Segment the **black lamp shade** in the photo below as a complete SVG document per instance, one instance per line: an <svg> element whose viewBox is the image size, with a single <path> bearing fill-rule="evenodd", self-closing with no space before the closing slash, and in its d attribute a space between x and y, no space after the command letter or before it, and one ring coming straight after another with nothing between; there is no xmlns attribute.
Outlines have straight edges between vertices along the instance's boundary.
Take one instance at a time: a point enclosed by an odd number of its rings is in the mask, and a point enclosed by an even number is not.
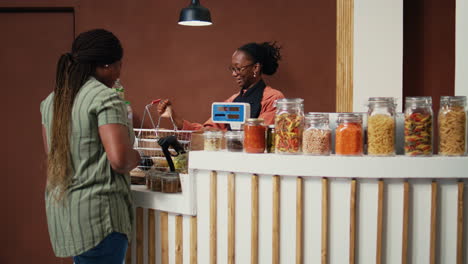
<svg viewBox="0 0 468 264"><path fill-rule="evenodd" d="M212 24L210 12L207 8L201 6L198 0L192 0L191 4L187 7L182 9L180 13L179 23L180 25L193 26L207 26Z"/></svg>

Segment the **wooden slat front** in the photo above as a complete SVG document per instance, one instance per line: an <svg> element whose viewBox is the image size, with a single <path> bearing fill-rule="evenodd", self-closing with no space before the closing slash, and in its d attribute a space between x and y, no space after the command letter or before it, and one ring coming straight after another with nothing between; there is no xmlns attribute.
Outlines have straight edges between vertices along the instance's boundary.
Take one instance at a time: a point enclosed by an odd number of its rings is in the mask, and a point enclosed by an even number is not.
<svg viewBox="0 0 468 264"><path fill-rule="evenodd" d="M175 215L175 264L183 264L183 218L181 215L177 215L176 217Z"/></svg>
<svg viewBox="0 0 468 264"><path fill-rule="evenodd" d="M156 262L155 249L155 234L155 210L153 209L148 209L148 263L151 264L155 264Z"/></svg>
<svg viewBox="0 0 468 264"><path fill-rule="evenodd" d="M235 226L235 174L231 173L228 176L228 264L234 264L235 262L235 231L236 233Z"/></svg>
<svg viewBox="0 0 468 264"><path fill-rule="evenodd" d="M431 202L431 221L430 242L430 264L435 264L436 262L437 238L437 208L438 190L438 186L437 182L432 182L431 187L432 187Z"/></svg>
<svg viewBox="0 0 468 264"><path fill-rule="evenodd" d="M322 180L322 220L321 241L321 263L323 264L327 264L328 262L328 179L324 178Z"/></svg>
<svg viewBox="0 0 468 264"><path fill-rule="evenodd" d="M457 218L457 264L463 264L464 256L464 249L463 251L464 240L463 235L464 237L464 225L463 227L464 219L464 182L459 182L458 185L458 204L457 209L458 207Z"/></svg>
<svg viewBox="0 0 468 264"><path fill-rule="evenodd" d="M198 259L197 250L198 245L197 242L197 216L192 216L191 219L190 224L191 222L190 237L190 264L197 264L197 257Z"/></svg>
<svg viewBox="0 0 468 264"><path fill-rule="evenodd" d="M351 264L355 264L355 251L356 229L356 181L354 178L351 182L350 203L350 240L349 259L349 263Z"/></svg>
<svg viewBox="0 0 468 264"><path fill-rule="evenodd" d="M303 180L301 177L297 177L296 183L296 264L300 264L303 263Z"/></svg>
<svg viewBox="0 0 468 264"><path fill-rule="evenodd" d="M410 185L409 187L409 182L405 181L403 187L403 212L402 241L402 264L407 264L408 258L408 238L409 216L409 191Z"/></svg>
<svg viewBox="0 0 468 264"><path fill-rule="evenodd" d="M125 263L131 264L132 262L132 244L133 243L129 242L127 250L125 259Z"/></svg>
<svg viewBox="0 0 468 264"><path fill-rule="evenodd" d="M376 251L376 264L381 264L382 260L382 245L383 223L383 212L384 190L384 184L383 180L379 180L378 183L378 203L377 224L377 239L376 244L377 242Z"/></svg>
<svg viewBox="0 0 468 264"><path fill-rule="evenodd" d="M259 209L258 204L259 186L258 175L252 175L251 182L251 205L252 209L251 216L251 264L258 264L258 229Z"/></svg>
<svg viewBox="0 0 468 264"><path fill-rule="evenodd" d="M337 8L336 43L336 112L353 112L353 46L354 0L336 0Z"/></svg>
<svg viewBox="0 0 468 264"><path fill-rule="evenodd" d="M143 249L144 237L143 228L144 224L143 217L143 208L139 207L136 210L136 258L137 264L143 264Z"/></svg>
<svg viewBox="0 0 468 264"><path fill-rule="evenodd" d="M161 264L169 264L169 260L168 253L169 255L168 248L168 213L166 212L160 212L160 224L161 244Z"/></svg>
<svg viewBox="0 0 468 264"><path fill-rule="evenodd" d="M217 173L214 171L212 171L210 177L210 264L217 264Z"/></svg>
<svg viewBox="0 0 468 264"><path fill-rule="evenodd" d="M279 264L280 258L280 176L275 175L273 178L273 204L272 221L273 225L272 234L272 264Z"/></svg>

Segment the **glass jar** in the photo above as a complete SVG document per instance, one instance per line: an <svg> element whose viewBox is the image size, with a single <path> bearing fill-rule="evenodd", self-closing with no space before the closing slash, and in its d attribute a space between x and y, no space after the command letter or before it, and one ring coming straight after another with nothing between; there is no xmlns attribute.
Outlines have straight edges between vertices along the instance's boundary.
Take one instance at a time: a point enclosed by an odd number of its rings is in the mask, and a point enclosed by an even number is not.
<svg viewBox="0 0 468 264"><path fill-rule="evenodd" d="M329 124L329 115L325 113L308 113L305 117L305 125L303 133L302 150L304 154L315 155L330 155L331 151L331 130Z"/></svg>
<svg viewBox="0 0 468 264"><path fill-rule="evenodd" d="M146 175L145 176L146 180L146 184L147 188L148 189L152 191L159 192L161 191L161 175L164 173L153 169L149 171L148 171Z"/></svg>
<svg viewBox="0 0 468 264"><path fill-rule="evenodd" d="M275 153L275 125L273 124L274 125L269 125L267 129L267 144L266 149L267 147L267 153Z"/></svg>
<svg viewBox="0 0 468 264"><path fill-rule="evenodd" d="M228 131L225 133L226 145L226 149L231 152L242 152L243 150L243 131Z"/></svg>
<svg viewBox="0 0 468 264"><path fill-rule="evenodd" d="M368 150L367 151L368 155L387 156L395 155L395 132L396 122L395 118L396 114L395 111L396 105L393 97L370 97L368 103L367 135Z"/></svg>
<svg viewBox="0 0 468 264"><path fill-rule="evenodd" d="M450 156L461 156L466 154L466 96L442 96L440 100L440 108L438 116L439 147L439 155Z"/></svg>
<svg viewBox="0 0 468 264"><path fill-rule="evenodd" d="M266 138L265 140L266 132L266 128L263 123L263 119L251 118L246 121L244 125L244 148L245 152L250 153L264 153L266 145Z"/></svg>
<svg viewBox="0 0 468 264"><path fill-rule="evenodd" d="M161 176L161 191L164 193L176 193L180 192L180 181L179 174L175 172L168 172Z"/></svg>
<svg viewBox="0 0 468 264"><path fill-rule="evenodd" d="M204 135L204 150L207 151L220 151L222 148L222 139L223 135L222 131L205 131L203 135Z"/></svg>
<svg viewBox="0 0 468 264"><path fill-rule="evenodd" d="M275 130L275 153L282 154L297 154L301 153L302 135L304 122L303 99L297 98L295 99L280 99L276 101Z"/></svg>
<svg viewBox="0 0 468 264"><path fill-rule="evenodd" d="M339 113L337 119L337 123L335 139L335 153L338 155L363 155L363 135L362 118L361 114L347 113Z"/></svg>
<svg viewBox="0 0 468 264"><path fill-rule="evenodd" d="M410 156L431 156L433 149L433 120L432 101L431 97L406 97L405 102L405 110L404 114L405 118L404 141L404 147L405 155Z"/></svg>

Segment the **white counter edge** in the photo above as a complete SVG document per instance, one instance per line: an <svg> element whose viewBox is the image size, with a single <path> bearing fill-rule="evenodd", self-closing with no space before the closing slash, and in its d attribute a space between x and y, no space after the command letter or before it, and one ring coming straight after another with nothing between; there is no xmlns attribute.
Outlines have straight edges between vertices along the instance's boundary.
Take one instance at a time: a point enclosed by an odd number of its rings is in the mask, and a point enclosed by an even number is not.
<svg viewBox="0 0 468 264"><path fill-rule="evenodd" d="M361 156L357 157L331 156L282 155L274 154L256 154L229 152L223 151L218 152L206 151L191 151L189 159L189 170L207 170L287 176L322 177L365 178L468 178L468 157L444 157L440 156L426 157L409 157L405 156L381 157Z"/></svg>

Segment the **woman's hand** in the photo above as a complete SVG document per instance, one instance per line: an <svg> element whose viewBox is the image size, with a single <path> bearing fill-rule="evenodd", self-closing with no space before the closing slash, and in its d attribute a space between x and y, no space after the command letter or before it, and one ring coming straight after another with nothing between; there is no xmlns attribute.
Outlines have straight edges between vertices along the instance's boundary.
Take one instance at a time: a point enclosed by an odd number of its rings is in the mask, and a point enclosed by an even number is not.
<svg viewBox="0 0 468 264"><path fill-rule="evenodd" d="M172 102L168 99L163 99L165 100L161 100L157 107L157 111L158 113L161 117L170 118L172 117L173 120L178 129L182 129L183 127L183 118L179 117L173 109Z"/></svg>

